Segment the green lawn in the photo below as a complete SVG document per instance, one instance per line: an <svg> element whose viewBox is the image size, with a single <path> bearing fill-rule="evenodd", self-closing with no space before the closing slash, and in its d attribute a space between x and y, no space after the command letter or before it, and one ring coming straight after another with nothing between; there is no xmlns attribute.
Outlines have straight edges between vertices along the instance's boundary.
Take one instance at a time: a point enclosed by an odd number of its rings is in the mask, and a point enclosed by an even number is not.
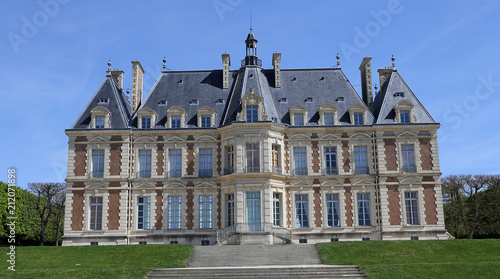
<svg viewBox="0 0 500 279"><path fill-rule="evenodd" d="M16 247L16 261L15 272L8 270L9 263L6 262L9 249L5 247L0 247L0 278L85 278L144 278L153 268L186 267L192 250L192 246L186 245L121 245L119 246L90 246L68 247Z"/></svg>
<svg viewBox="0 0 500 279"><path fill-rule="evenodd" d="M440 241L376 241L354 242L338 242L317 244L317 249L324 264L339 265L359 265L369 278L451 278L455 279L462 278L500 278L500 240L442 240Z"/></svg>

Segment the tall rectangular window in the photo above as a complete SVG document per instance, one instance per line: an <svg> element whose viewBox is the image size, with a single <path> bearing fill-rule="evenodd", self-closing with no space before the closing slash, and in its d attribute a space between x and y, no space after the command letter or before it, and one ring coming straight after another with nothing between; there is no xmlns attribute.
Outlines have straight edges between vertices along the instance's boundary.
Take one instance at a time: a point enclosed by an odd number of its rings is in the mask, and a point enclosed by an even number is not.
<svg viewBox="0 0 500 279"><path fill-rule="evenodd" d="M234 146L230 145L225 147L226 157L224 174L230 174L234 172Z"/></svg>
<svg viewBox="0 0 500 279"><path fill-rule="evenodd" d="M137 204L137 212L138 216L137 223L137 229L140 230L149 230L150 228L150 197L138 197Z"/></svg>
<svg viewBox="0 0 500 279"><path fill-rule="evenodd" d="M202 115L204 116L201 116L202 125L200 126L204 128L211 127L211 116L207 115Z"/></svg>
<svg viewBox="0 0 500 279"><path fill-rule="evenodd" d="M102 230L102 208L103 198L101 197L90 197L89 202L90 200L90 230Z"/></svg>
<svg viewBox="0 0 500 279"><path fill-rule="evenodd" d="M169 177L181 177L182 175L182 150L180 149L169 149Z"/></svg>
<svg viewBox="0 0 500 279"><path fill-rule="evenodd" d="M182 207L181 196L169 196L168 199L168 229L171 230L180 230L181 228L181 213L182 213L181 209Z"/></svg>
<svg viewBox="0 0 500 279"><path fill-rule="evenodd" d="M403 111L400 111L400 117L401 123L410 123L410 112L405 110L401 110Z"/></svg>
<svg viewBox="0 0 500 279"><path fill-rule="evenodd" d="M406 215L407 223L407 224L412 225L419 225L418 202L418 194L415 190L415 192L405 192Z"/></svg>
<svg viewBox="0 0 500 279"><path fill-rule="evenodd" d="M234 194L229 194L225 197L227 197L227 227L234 225Z"/></svg>
<svg viewBox="0 0 500 279"><path fill-rule="evenodd" d="M180 128L181 126L181 117L179 116L171 116L171 127L174 128Z"/></svg>
<svg viewBox="0 0 500 279"><path fill-rule="evenodd" d="M147 129L151 128L151 117L144 117L140 118L142 119L142 126L140 126L144 129Z"/></svg>
<svg viewBox="0 0 500 279"><path fill-rule="evenodd" d="M249 123L253 123L258 122L258 106L252 105L248 106L247 107L247 122Z"/></svg>
<svg viewBox="0 0 500 279"><path fill-rule="evenodd" d="M213 172L212 169L212 149L199 149L199 177L212 177Z"/></svg>
<svg viewBox="0 0 500 279"><path fill-rule="evenodd" d="M260 231L261 229L261 211L260 192L247 192L247 215L248 229L251 231Z"/></svg>
<svg viewBox="0 0 500 279"><path fill-rule="evenodd" d="M199 223L200 229L212 229L212 196L200 196L199 199Z"/></svg>
<svg viewBox="0 0 500 279"><path fill-rule="evenodd" d="M150 178L151 176L151 150L139 150L139 177L142 178Z"/></svg>
<svg viewBox="0 0 500 279"><path fill-rule="evenodd" d="M103 116L96 116L95 119L95 128L99 129L104 128L105 128L104 121L105 123L105 117Z"/></svg>
<svg viewBox="0 0 500 279"><path fill-rule="evenodd" d="M247 172L260 172L260 167L259 148L259 144L257 143L248 143L246 144L247 156Z"/></svg>
<svg viewBox="0 0 500 279"><path fill-rule="evenodd" d="M402 151L403 167L403 171L406 172L416 172L416 168L414 156L414 145L410 144L406 144L401 146Z"/></svg>
<svg viewBox="0 0 500 279"><path fill-rule="evenodd" d="M307 175L308 171L307 170L306 151L306 147L295 147L293 148L294 156L294 174L297 175Z"/></svg>
<svg viewBox="0 0 500 279"><path fill-rule="evenodd" d="M281 169L280 160L280 146L278 145L272 145L272 164L273 172L276 173L280 174L282 173Z"/></svg>
<svg viewBox="0 0 500 279"><path fill-rule="evenodd" d="M354 146L355 164L355 173L358 174L368 174L369 170L368 168L367 151L367 147L365 146L356 146L355 148Z"/></svg>
<svg viewBox="0 0 500 279"><path fill-rule="evenodd" d="M104 150L92 150L92 177L95 178L103 178L104 174Z"/></svg>
<svg viewBox="0 0 500 279"><path fill-rule="evenodd" d="M354 113L354 124L357 125L364 125L363 114L364 113Z"/></svg>
<svg viewBox="0 0 500 279"><path fill-rule="evenodd" d="M334 124L334 117L333 113L325 113L323 114L324 120L324 125L327 126L333 126Z"/></svg>
<svg viewBox="0 0 500 279"><path fill-rule="evenodd" d="M308 216L308 195L306 194L296 194L295 197L296 222L296 227L299 228L305 228L309 227Z"/></svg>
<svg viewBox="0 0 500 279"><path fill-rule="evenodd" d="M325 174L328 175L334 175L338 174L337 163L336 147L324 147L325 163Z"/></svg>
<svg viewBox="0 0 500 279"><path fill-rule="evenodd" d="M281 226L281 194L279 193L274 192L273 195L273 225L276 226Z"/></svg>
<svg viewBox="0 0 500 279"><path fill-rule="evenodd" d="M326 194L326 198L327 218L327 225L330 227L340 227L340 217L339 195L337 194Z"/></svg>
<svg viewBox="0 0 500 279"><path fill-rule="evenodd" d="M303 126L304 124L304 114L300 113L294 113L294 125L297 126Z"/></svg>
<svg viewBox="0 0 500 279"><path fill-rule="evenodd" d="M358 193L357 195L358 211L358 220L359 226L371 226L370 209L370 194L368 193Z"/></svg>

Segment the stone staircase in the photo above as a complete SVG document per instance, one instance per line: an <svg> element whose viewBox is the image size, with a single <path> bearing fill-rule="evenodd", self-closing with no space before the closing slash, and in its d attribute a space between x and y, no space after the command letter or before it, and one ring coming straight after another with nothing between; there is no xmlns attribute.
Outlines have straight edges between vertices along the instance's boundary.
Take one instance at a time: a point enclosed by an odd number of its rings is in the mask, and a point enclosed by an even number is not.
<svg viewBox="0 0 500 279"><path fill-rule="evenodd" d="M147 278L365 278L358 266L336 266L322 265L314 245L300 244L302 245L227 245L195 246L189 261L188 268L158 269L152 271Z"/></svg>

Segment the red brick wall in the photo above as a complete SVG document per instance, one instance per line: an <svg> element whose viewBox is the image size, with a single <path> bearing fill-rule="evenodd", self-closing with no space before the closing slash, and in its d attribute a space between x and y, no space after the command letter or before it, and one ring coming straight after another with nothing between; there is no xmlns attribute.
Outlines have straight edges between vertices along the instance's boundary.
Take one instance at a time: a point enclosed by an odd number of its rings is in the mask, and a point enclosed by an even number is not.
<svg viewBox="0 0 500 279"><path fill-rule="evenodd" d="M121 187L121 183L118 181L113 181L109 182L108 188L109 187Z"/></svg>
<svg viewBox="0 0 500 279"><path fill-rule="evenodd" d="M434 189L435 185L424 185L424 195L425 209L425 213L426 223L429 225L436 225L438 220L437 217L436 201L435 197L435 193Z"/></svg>
<svg viewBox="0 0 500 279"><path fill-rule="evenodd" d="M85 187L84 182L74 182L73 184L73 188L83 188Z"/></svg>
<svg viewBox="0 0 500 279"><path fill-rule="evenodd" d="M401 220L400 216L401 212L399 201L400 202L399 190L399 186L397 185L389 185L387 186L388 190L388 201L389 217L389 221L390 225L399 225L401 224Z"/></svg>
<svg viewBox="0 0 500 279"><path fill-rule="evenodd" d="M164 170L164 145L159 143L158 145L157 143L157 161L156 165L157 169L157 175L161 176L163 174Z"/></svg>
<svg viewBox="0 0 500 279"><path fill-rule="evenodd" d="M74 175L77 176L85 176L86 170L86 165L87 149L86 151L87 145L85 144L76 144L75 147L75 162Z"/></svg>
<svg viewBox="0 0 500 279"><path fill-rule="evenodd" d="M395 139L384 139L385 154L386 164L386 169L392 171L397 170L397 163L396 148Z"/></svg>
<svg viewBox="0 0 500 279"><path fill-rule="evenodd" d="M120 205L119 201L120 197L120 190L109 190L108 203L108 230L118 230L119 226L119 214L120 210L119 209Z"/></svg>
<svg viewBox="0 0 500 279"><path fill-rule="evenodd" d="M187 166L186 171L188 175L193 175L194 173L194 143L187 143Z"/></svg>
<svg viewBox="0 0 500 279"><path fill-rule="evenodd" d="M162 220L163 222L163 203L162 190L156 190L156 209L155 214L156 212L155 223L155 229L157 230L161 230L163 225Z"/></svg>
<svg viewBox="0 0 500 279"><path fill-rule="evenodd" d="M194 189L187 189L186 204L186 211L187 215L186 220L186 225L187 229L191 229L190 230L194 228Z"/></svg>
<svg viewBox="0 0 500 279"><path fill-rule="evenodd" d="M314 173L319 173L320 171L320 165L319 154L318 141L316 140L312 141L311 140L312 146L312 169Z"/></svg>
<svg viewBox="0 0 500 279"><path fill-rule="evenodd" d="M343 168L344 172L349 172L350 168L350 164L349 151L348 141L344 141L341 141L342 145L343 163Z"/></svg>
<svg viewBox="0 0 500 279"><path fill-rule="evenodd" d="M83 228L83 222L84 200L84 192L83 190L79 191L73 190L72 204L71 217L72 222L71 225L71 230L76 231L81 231Z"/></svg>
<svg viewBox="0 0 500 279"><path fill-rule="evenodd" d="M288 146L288 142L286 141L285 140L284 147L284 173L288 172L290 168L290 159Z"/></svg>
<svg viewBox="0 0 500 279"><path fill-rule="evenodd" d="M110 144L110 170L109 168L110 175L120 175L121 169L121 158L122 160L121 152L122 152L121 148L122 144L117 143L114 143Z"/></svg>
<svg viewBox="0 0 500 279"><path fill-rule="evenodd" d="M313 187L314 192L313 197L314 195L314 206L315 226L317 227L321 227L322 225L321 203L321 198L320 187Z"/></svg>
<svg viewBox="0 0 500 279"><path fill-rule="evenodd" d="M344 187L345 191L345 212L347 219L346 223L347 227L352 227L353 225L352 199L351 187Z"/></svg>
<svg viewBox="0 0 500 279"><path fill-rule="evenodd" d="M219 134L217 141L218 139L217 146L217 153L216 157L217 163L217 171L218 173L222 173L222 156L221 141L220 143L221 138Z"/></svg>
<svg viewBox="0 0 500 279"><path fill-rule="evenodd" d="M433 166L432 161L431 140L431 138L421 138L419 139L420 143L420 147L421 163L422 170L432 170Z"/></svg>
<svg viewBox="0 0 500 279"><path fill-rule="evenodd" d="M285 194L286 208L287 218L286 222L288 227L291 227L291 220L292 216L291 213L290 196L290 190L288 186L286 189L285 187Z"/></svg>

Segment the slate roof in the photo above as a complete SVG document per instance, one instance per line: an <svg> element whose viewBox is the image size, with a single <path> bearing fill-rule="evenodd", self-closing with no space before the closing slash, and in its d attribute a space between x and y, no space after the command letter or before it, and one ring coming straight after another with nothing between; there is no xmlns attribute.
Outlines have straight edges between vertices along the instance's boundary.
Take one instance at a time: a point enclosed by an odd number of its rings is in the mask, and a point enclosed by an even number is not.
<svg viewBox="0 0 500 279"><path fill-rule="evenodd" d="M393 70L382 86L380 92L375 96L374 105L374 113L376 120L374 124L395 124L395 115L394 106L403 100L407 100L413 104L413 110L416 122L413 123L436 123L428 112L397 71L398 70ZM396 93L403 93L404 97L396 96Z"/></svg>
<svg viewBox="0 0 500 279"><path fill-rule="evenodd" d="M86 106L72 126L71 129L88 129L91 119L91 110L98 106L106 107L111 113L110 119L111 127L107 129L123 129L129 127L128 123L131 116L130 102L121 89L120 89L111 75L107 75ZM99 99L108 99L108 104L99 104Z"/></svg>

